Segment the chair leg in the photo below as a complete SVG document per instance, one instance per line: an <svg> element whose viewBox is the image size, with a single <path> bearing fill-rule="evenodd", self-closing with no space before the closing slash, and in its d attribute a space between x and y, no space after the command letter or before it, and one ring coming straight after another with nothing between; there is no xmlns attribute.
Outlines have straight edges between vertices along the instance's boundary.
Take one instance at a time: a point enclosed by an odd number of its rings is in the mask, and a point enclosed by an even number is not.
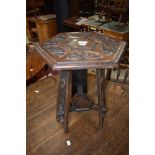
<svg viewBox="0 0 155 155"><path fill-rule="evenodd" d="M106 91L105 88L106 85L105 80L106 82L105 77L105 69L98 69L96 70L97 82L97 86L98 100L99 120L99 127L100 129L103 128L104 114L105 116L106 109L106 105L105 101L106 103L105 94Z"/></svg>
<svg viewBox="0 0 155 155"><path fill-rule="evenodd" d="M59 86L57 96L57 106L56 117L57 119L63 127L65 132L69 131L68 130L68 121L69 105L69 99L70 95L69 92L70 94L69 87L70 89L69 84L72 82L69 82L70 78L70 72L68 71L60 71L60 75Z"/></svg>

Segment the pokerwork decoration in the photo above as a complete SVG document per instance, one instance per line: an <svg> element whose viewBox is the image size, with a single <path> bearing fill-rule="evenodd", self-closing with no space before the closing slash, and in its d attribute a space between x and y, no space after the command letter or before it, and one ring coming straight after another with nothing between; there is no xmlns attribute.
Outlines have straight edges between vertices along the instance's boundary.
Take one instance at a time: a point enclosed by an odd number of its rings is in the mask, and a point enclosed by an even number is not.
<svg viewBox="0 0 155 155"><path fill-rule="evenodd" d="M38 48L41 51L40 54L46 53L46 56L44 55L46 58L48 53L49 57L51 57L49 61L50 63L53 62L52 67L56 69L63 69L62 66L65 68L64 66L65 64L68 70L68 64L72 63L72 65L77 66L77 63L86 63L92 67L92 62L93 64L106 63L112 63L112 65L116 62L122 48L124 50L125 42L114 39L98 32L66 32L64 33L60 33L53 37L43 44L39 45Z"/></svg>

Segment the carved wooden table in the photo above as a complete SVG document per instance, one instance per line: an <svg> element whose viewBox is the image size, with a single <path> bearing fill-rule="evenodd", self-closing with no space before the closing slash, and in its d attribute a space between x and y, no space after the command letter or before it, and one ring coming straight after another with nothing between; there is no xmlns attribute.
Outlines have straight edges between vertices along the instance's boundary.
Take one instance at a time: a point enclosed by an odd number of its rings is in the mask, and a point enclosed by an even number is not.
<svg viewBox="0 0 155 155"><path fill-rule="evenodd" d="M61 123L66 133L68 130L68 115L69 111L78 111L89 110L91 105L92 100L90 99L88 95L83 93L82 87L77 88L77 95L76 93L72 99L71 96L71 74L73 70L90 69L96 69L97 84L98 104L97 110L99 111L99 128L102 128L103 124L104 116L106 111L105 96L105 68L111 68L118 67L119 61L125 50L126 46L126 42L122 41L116 40L105 35L95 32L70 32L66 33L61 33L48 40L45 44L39 44L35 46L36 49L40 54L47 62L47 64L55 70L60 70L60 78L58 91L57 98L57 110L56 114L57 120Z"/></svg>

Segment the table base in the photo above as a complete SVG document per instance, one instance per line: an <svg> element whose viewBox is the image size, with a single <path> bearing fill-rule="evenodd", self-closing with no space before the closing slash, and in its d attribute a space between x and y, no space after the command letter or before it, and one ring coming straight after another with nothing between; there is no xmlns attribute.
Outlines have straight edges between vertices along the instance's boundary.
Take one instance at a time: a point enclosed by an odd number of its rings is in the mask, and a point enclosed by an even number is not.
<svg viewBox="0 0 155 155"><path fill-rule="evenodd" d="M99 126L100 130L103 126L103 123L106 112L105 93L106 86L105 81L105 69L96 69L97 87L98 100L98 104L93 103L92 100L88 95L81 92L74 95L74 96L71 100L71 71L69 71L63 70L65 71L60 71L60 77L58 91L57 102L57 106L56 117L58 121L63 127L65 132L69 131L68 130L68 116L69 112L74 111L79 111L98 110L99 112Z"/></svg>

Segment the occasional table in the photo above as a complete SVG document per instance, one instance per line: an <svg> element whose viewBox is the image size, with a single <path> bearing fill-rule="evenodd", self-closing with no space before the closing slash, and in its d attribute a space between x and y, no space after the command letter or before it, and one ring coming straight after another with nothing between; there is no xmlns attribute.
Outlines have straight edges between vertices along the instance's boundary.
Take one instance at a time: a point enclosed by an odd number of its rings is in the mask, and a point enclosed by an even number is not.
<svg viewBox="0 0 155 155"><path fill-rule="evenodd" d="M39 53L46 61L49 66L54 70L60 70L60 77L57 98L57 105L56 116L57 120L61 123L66 133L68 130L68 115L70 111L81 111L90 110L91 105L93 107L91 98L83 92L82 86L77 88L77 93L71 98L71 86L72 80L71 82L72 71L86 69L96 69L97 89L98 100L97 109L99 112L99 128L102 128L105 114L106 110L105 89L106 85L105 84L105 69L110 68L114 68L118 67L120 59L124 52L126 48L126 42L114 39L103 34L96 32L68 32L64 33L60 33L50 39L46 42L42 44L36 44L35 48Z"/></svg>

